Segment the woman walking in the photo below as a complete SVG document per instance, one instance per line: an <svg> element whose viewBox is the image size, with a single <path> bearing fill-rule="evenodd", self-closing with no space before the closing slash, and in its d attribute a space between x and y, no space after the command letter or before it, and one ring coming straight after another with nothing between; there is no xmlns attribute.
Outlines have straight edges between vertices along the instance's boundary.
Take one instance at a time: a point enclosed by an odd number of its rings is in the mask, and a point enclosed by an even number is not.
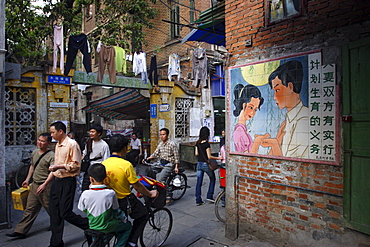
<svg viewBox="0 0 370 247"><path fill-rule="evenodd" d="M199 206L205 203L202 199L201 188L203 181L204 173L207 174L210 180L209 186L207 194L207 201L214 203L213 195L214 193L215 183L216 179L214 171L210 170L208 163L208 159L213 159L220 160L222 157L213 157L211 154L210 145L208 141L210 134L210 130L206 127L202 127L199 134L199 138L195 146L195 155L198 156L197 169L197 173L196 196L196 205Z"/></svg>

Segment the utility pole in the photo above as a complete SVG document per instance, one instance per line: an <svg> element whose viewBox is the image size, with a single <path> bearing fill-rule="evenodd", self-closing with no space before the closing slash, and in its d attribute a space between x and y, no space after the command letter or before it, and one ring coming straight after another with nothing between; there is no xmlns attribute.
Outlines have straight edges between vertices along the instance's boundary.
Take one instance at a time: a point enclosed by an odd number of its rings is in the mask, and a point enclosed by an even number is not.
<svg viewBox="0 0 370 247"><path fill-rule="evenodd" d="M5 0L0 0L0 74L1 78L0 87L0 197L3 200L0 200L0 212L6 212L0 214L0 229L7 228L9 227L10 222L7 221L10 217L8 207L9 203L8 201L9 195L7 195L6 177L5 170L5 108L5 53L6 55L5 45Z"/></svg>

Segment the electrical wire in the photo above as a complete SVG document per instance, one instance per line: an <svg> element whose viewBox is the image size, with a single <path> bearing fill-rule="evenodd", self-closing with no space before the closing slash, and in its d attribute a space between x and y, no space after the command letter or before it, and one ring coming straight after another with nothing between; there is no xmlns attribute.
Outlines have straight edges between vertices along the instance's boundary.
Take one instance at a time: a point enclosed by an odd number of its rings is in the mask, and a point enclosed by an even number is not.
<svg viewBox="0 0 370 247"><path fill-rule="evenodd" d="M170 1L173 2L179 5L190 9L198 12L202 12L200 10L193 8L189 6L187 6L183 4L173 0Z"/></svg>
<svg viewBox="0 0 370 247"><path fill-rule="evenodd" d="M172 10L171 6L168 5L161 0L159 1L166 6L166 7L172 11ZM191 24L188 20L183 17L178 13L178 14L180 17L181 18L184 20L186 21L184 22L188 22L186 23Z"/></svg>

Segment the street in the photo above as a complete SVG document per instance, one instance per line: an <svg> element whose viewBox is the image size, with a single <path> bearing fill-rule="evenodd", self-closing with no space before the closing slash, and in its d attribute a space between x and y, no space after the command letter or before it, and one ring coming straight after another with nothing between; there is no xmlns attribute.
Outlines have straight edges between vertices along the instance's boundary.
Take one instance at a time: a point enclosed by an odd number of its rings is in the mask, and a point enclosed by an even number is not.
<svg viewBox="0 0 370 247"><path fill-rule="evenodd" d="M166 207L170 209L173 215L173 227L169 237L163 246L166 247L181 247L222 246L238 247L245 246L268 247L274 246L255 239L251 236L243 236L243 239L232 241L224 236L225 234L224 224L218 221L214 213L214 204L207 202L200 206L195 206L195 195L196 173L188 168L185 172L188 178L188 184L191 188L188 188L184 197L177 201L173 201ZM16 210L12 209L12 229L8 229L0 230L0 246L5 247L30 247L49 246L51 231L46 231L49 225L49 217L43 208L33 226L25 239L21 239L11 240L4 235L11 232L22 216L23 211ZM80 247L84 240L83 231L66 222L64 230L64 240L65 246ZM205 175L202 189L203 199L204 201L208 186L209 180L207 175ZM215 197L220 190L218 186L219 182L217 178L215 193ZM75 213L84 214L75 207ZM75 200L76 204L78 200L76 196Z"/></svg>

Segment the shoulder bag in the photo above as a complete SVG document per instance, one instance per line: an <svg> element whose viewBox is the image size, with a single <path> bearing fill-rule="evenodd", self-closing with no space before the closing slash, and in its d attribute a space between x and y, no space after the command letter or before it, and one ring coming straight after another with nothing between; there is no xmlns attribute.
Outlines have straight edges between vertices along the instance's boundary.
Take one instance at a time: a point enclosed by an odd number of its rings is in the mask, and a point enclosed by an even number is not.
<svg viewBox="0 0 370 247"><path fill-rule="evenodd" d="M217 161L213 159L209 159L208 156L209 155L204 154L203 150L201 149L200 144L198 148L200 150L205 158L207 158L207 160L208 166L211 171L214 171L218 169L219 167Z"/></svg>

